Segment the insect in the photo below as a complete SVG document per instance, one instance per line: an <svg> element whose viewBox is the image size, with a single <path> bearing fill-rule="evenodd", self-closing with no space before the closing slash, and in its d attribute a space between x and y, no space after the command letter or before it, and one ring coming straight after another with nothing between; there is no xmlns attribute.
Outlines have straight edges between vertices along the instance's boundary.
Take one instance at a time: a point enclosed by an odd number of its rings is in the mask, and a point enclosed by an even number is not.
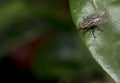
<svg viewBox="0 0 120 83"><path fill-rule="evenodd" d="M96 38L96 35L95 37L94 33L97 28L99 31L104 31L98 27L100 26L98 25L105 23L106 22L103 18L102 16L104 15L104 12L100 12L102 13L95 14L95 13L90 15L85 18L83 16L83 21L79 23L79 30L82 30L83 34L83 37L85 33L89 31L92 31L93 37Z"/></svg>

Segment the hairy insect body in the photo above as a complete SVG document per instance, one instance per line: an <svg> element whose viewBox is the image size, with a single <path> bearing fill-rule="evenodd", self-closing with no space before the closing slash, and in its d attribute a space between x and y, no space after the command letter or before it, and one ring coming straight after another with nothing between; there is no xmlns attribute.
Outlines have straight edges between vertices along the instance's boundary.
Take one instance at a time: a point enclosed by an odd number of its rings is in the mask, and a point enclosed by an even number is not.
<svg viewBox="0 0 120 83"><path fill-rule="evenodd" d="M96 28L97 29L101 31L102 31L98 26L103 23L104 23L104 20L103 19L100 15L94 14L91 15L86 18L83 18L83 21L79 23L79 30L82 30L83 32L83 36L84 34L84 33L90 30L92 30L92 33L95 38L94 32Z"/></svg>

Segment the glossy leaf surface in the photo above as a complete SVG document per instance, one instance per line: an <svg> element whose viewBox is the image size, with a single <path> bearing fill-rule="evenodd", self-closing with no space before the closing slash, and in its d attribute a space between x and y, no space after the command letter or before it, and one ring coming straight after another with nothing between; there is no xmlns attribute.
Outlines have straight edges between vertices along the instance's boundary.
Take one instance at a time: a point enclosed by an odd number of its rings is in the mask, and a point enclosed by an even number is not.
<svg viewBox="0 0 120 83"><path fill-rule="evenodd" d="M77 28L79 28L77 24L83 20L83 17L86 17L92 14L93 13L98 13L100 11L104 11L105 13L103 17L104 18L108 20L106 23L99 26L103 31L103 32L96 30L95 33L96 39L92 36L91 32L86 33L85 37L83 39L81 31L80 33L79 31L80 37L85 43L85 44L91 53L94 58L102 67L117 83L120 83L120 50L120 17L120 1L118 0L70 0L70 8L71 14L73 18L73 20Z"/></svg>

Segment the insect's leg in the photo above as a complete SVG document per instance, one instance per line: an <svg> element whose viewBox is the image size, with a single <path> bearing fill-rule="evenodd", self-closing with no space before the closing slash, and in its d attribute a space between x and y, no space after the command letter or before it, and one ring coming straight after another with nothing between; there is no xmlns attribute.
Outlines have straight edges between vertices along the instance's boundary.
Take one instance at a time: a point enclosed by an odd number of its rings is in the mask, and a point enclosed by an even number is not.
<svg viewBox="0 0 120 83"><path fill-rule="evenodd" d="M97 26L94 26L94 29L96 29L100 31L104 31Z"/></svg>
<svg viewBox="0 0 120 83"><path fill-rule="evenodd" d="M83 37L84 39L85 32L83 32Z"/></svg>
<svg viewBox="0 0 120 83"><path fill-rule="evenodd" d="M88 30L89 32L89 29L85 29L84 31L83 29L83 38L85 34Z"/></svg>
<svg viewBox="0 0 120 83"><path fill-rule="evenodd" d="M84 29L83 32L82 31L83 34L83 38L86 32Z"/></svg>
<svg viewBox="0 0 120 83"><path fill-rule="evenodd" d="M102 29L98 28L96 28L100 31L104 31Z"/></svg>
<svg viewBox="0 0 120 83"><path fill-rule="evenodd" d="M93 29L92 32L93 37L96 38L95 34L93 33L95 33L95 29Z"/></svg>
<svg viewBox="0 0 120 83"><path fill-rule="evenodd" d="M84 16L83 18L84 22L86 19Z"/></svg>

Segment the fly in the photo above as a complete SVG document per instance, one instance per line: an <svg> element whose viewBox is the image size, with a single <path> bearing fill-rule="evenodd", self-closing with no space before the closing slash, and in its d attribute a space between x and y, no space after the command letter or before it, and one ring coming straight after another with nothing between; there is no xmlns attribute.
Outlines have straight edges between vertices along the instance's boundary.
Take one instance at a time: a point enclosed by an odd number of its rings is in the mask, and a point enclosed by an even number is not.
<svg viewBox="0 0 120 83"><path fill-rule="evenodd" d="M105 23L106 22L103 18L102 16L104 15L103 11L101 14L92 14L88 16L85 18L83 16L83 21L79 23L79 30L82 30L83 34L83 37L85 33L91 30L94 37L95 39L96 37L94 34L95 30L98 29L100 31L104 31L98 27L100 26L98 25Z"/></svg>

